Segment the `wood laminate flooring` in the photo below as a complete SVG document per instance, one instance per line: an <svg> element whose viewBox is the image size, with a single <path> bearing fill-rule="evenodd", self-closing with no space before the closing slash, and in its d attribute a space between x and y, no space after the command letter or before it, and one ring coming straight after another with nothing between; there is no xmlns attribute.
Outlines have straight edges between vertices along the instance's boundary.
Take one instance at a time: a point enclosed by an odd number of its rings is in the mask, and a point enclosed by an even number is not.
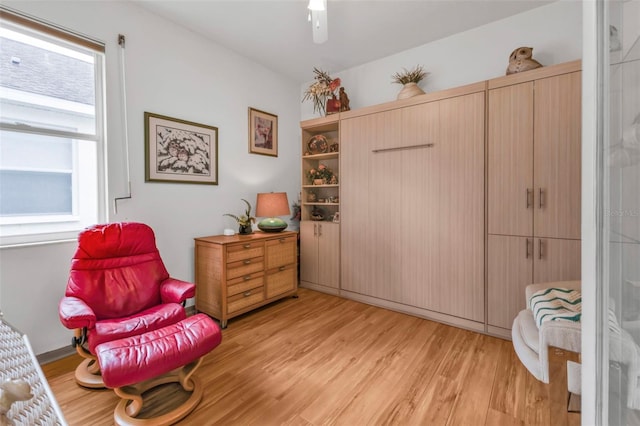
<svg viewBox="0 0 640 426"><path fill-rule="evenodd" d="M551 350L551 384L543 384L530 375L515 355L511 342L306 289L299 289L299 299L288 298L229 321L221 345L205 357L203 364L196 373L205 385L203 401L180 425L546 425L580 425L580 413L567 413L566 359L576 359L576 354ZM43 365L43 370L69 425L113 425L113 410L119 399L112 390L92 390L79 387L74 381L73 372L80 359L77 355ZM153 396L149 412L169 405L179 389L167 387Z"/></svg>

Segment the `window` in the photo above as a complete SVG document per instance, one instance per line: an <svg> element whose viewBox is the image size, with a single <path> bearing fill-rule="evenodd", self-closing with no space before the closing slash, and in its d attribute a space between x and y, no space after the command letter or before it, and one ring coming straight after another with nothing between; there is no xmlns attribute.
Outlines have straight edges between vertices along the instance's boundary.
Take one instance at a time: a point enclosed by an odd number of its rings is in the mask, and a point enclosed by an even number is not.
<svg viewBox="0 0 640 426"><path fill-rule="evenodd" d="M0 246L75 238L82 228L105 220L104 138L103 71L103 46L54 28L0 10Z"/></svg>

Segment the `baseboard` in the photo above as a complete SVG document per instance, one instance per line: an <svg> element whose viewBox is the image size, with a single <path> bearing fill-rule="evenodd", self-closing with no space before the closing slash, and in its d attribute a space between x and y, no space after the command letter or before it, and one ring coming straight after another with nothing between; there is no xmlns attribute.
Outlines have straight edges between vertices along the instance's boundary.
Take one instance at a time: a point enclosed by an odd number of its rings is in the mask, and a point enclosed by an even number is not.
<svg viewBox="0 0 640 426"><path fill-rule="evenodd" d="M300 287L309 289L329 294L335 295L339 295L340 292L338 288L328 287L304 281L300 281Z"/></svg>
<svg viewBox="0 0 640 426"><path fill-rule="evenodd" d="M368 304L407 314L442 323L456 327L465 329L485 334L485 328L484 323L457 317L407 305L377 298L348 291L340 290L340 296Z"/></svg>
<svg viewBox="0 0 640 426"><path fill-rule="evenodd" d="M511 331L511 329L507 329L499 327L488 325L487 328L487 334L507 340L512 340Z"/></svg>
<svg viewBox="0 0 640 426"><path fill-rule="evenodd" d="M42 365L70 356L78 352L69 344L68 346L58 349L40 354L36 356L38 363Z"/></svg>

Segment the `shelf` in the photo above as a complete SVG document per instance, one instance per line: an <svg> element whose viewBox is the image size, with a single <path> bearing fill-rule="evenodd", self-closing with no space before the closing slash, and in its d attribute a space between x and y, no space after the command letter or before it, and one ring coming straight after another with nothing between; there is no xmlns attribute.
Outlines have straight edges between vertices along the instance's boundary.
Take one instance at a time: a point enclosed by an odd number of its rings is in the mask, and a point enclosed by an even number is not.
<svg viewBox="0 0 640 426"><path fill-rule="evenodd" d="M341 204L337 203L318 202L304 202L301 204L311 206L338 206Z"/></svg>
<svg viewBox="0 0 640 426"><path fill-rule="evenodd" d="M305 155L301 158L306 159L331 159L336 158L336 160L339 156L339 152L328 152L330 153L326 153L307 155Z"/></svg>
<svg viewBox="0 0 640 426"><path fill-rule="evenodd" d="M339 186L339 184L333 184L317 185L313 185L310 184L306 185L302 185L303 188L310 188L308 189L315 188L338 188Z"/></svg>

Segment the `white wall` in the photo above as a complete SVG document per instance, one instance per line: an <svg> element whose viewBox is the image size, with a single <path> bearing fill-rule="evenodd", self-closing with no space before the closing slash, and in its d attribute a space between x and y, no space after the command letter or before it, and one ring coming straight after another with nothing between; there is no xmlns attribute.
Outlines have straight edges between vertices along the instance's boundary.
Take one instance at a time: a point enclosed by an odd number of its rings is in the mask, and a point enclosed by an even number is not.
<svg viewBox="0 0 640 426"><path fill-rule="evenodd" d="M110 212L109 221L142 221L154 228L159 249L168 270L175 278L193 280L193 237L220 234L225 227L237 228L232 220L221 215L227 212L239 214L244 211L243 197L255 204L256 192L287 191L291 203L297 200L300 179L299 108L299 85L257 64L128 2L90 1L63 2L59 1L3 1L3 5L104 41L106 45L109 198ZM75 249L75 242L0 250L0 308L8 321L27 334L37 355L69 345L71 334L58 321L57 305L64 292L71 258ZM146 111L219 127L219 185L144 183L144 140L143 115ZM248 107L253 107L278 115L279 133L278 158L248 154ZM123 119L120 91L118 33L126 35L126 66L132 199L119 202L117 215L113 211L113 198L126 195Z"/></svg>
<svg viewBox="0 0 640 426"><path fill-rule="evenodd" d="M533 57L544 65L551 65L582 58L582 4L577 1L558 1L551 4L399 53L394 55L343 71L327 70L334 77L339 77L350 99L350 107L354 109L395 100L401 86L391 82L391 76L403 68L410 69L421 63L429 74L419 85L428 93L497 77L505 75L509 56L514 49L521 46L533 47ZM301 107L302 120L317 117L311 101L305 101ZM310 69L310 82L301 86L301 94L310 85L312 75Z"/></svg>

